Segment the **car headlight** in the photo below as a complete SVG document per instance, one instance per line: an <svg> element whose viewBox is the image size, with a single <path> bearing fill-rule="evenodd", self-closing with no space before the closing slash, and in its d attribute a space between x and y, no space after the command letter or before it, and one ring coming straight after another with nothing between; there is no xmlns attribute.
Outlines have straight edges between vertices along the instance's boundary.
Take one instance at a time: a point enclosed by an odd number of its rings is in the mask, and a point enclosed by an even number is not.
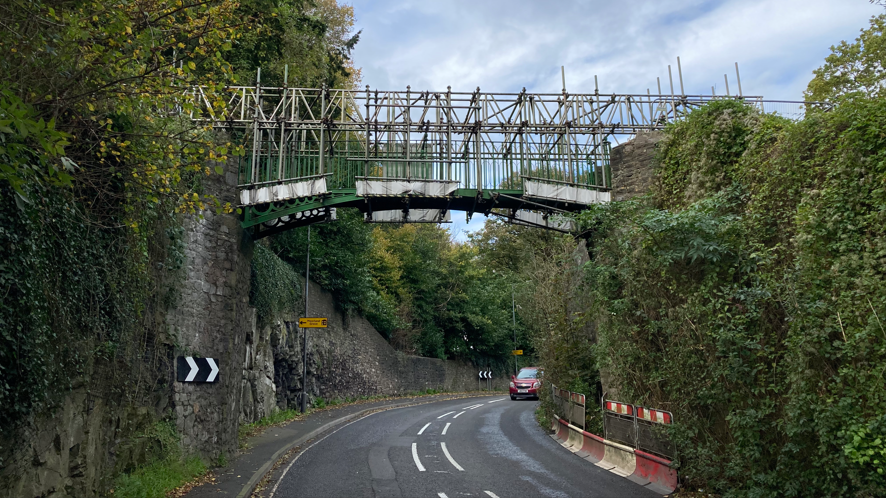
<svg viewBox="0 0 886 498"><path fill-rule="evenodd" d="M514 382L510 382L510 387L512 388L516 388L516 386Z"/></svg>
<svg viewBox="0 0 886 498"><path fill-rule="evenodd" d="M540 382L536 382L532 385L534 386L532 387L538 389L536 388L540 387Z"/></svg>

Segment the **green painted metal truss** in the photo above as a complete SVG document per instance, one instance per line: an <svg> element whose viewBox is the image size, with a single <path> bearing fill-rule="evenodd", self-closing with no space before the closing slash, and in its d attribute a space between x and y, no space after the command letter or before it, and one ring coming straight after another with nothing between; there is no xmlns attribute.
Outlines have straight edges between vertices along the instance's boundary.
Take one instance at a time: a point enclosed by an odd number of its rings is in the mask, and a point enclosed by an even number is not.
<svg viewBox="0 0 886 498"><path fill-rule="evenodd" d="M659 129L685 115L686 111L722 96L569 94L501 93L462 92L396 91L287 88L264 88L258 84L250 87L230 87L217 94L199 86L189 91L196 104L192 118L241 137L247 151L238 168L243 227L252 228L257 238L291 228L334 218L336 207L356 207L372 222L437 222L446 220L451 210L502 216L510 222L568 231L572 226L555 215L582 210L590 204L609 201L612 182L609 160L611 135L623 136ZM762 107L761 97L743 97L746 101Z"/></svg>

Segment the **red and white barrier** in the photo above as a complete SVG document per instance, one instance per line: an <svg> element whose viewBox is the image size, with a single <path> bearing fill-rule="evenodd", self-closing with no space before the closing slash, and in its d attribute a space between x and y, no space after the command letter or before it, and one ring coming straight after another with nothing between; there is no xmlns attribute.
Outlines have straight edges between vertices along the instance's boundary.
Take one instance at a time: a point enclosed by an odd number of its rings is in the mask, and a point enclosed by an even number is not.
<svg viewBox="0 0 886 498"><path fill-rule="evenodd" d="M678 482L677 470L671 467L671 461L662 458L639 450L634 450L636 461L636 468L632 474L628 479L655 491L664 494L672 493L676 489Z"/></svg>
<svg viewBox="0 0 886 498"><path fill-rule="evenodd" d="M605 401L605 409L612 412L624 415L634 415L634 409L633 405L629 404L611 401Z"/></svg>
<svg viewBox="0 0 886 498"><path fill-rule="evenodd" d="M643 407L637 407L637 418L656 423L668 425L672 423L672 416L670 412L660 410L650 409Z"/></svg>
<svg viewBox="0 0 886 498"><path fill-rule="evenodd" d="M580 429L555 415L555 420L552 429L556 432L551 436L558 440L560 444L579 456L598 466L661 494L671 494L677 487L677 471L672 466L671 461L603 438ZM606 409L617 413L632 414L632 405L606 402ZM660 412L662 416L648 414L654 421L665 420L664 414L668 415L666 423L671 423L672 418L668 412ZM652 413L653 410L642 409ZM640 415L640 407L636 414Z"/></svg>

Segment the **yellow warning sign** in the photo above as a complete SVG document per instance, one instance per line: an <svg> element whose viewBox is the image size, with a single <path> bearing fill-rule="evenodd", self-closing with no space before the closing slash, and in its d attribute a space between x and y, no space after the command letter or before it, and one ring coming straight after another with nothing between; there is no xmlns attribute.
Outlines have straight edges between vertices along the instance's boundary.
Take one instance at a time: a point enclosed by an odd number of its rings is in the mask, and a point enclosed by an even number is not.
<svg viewBox="0 0 886 498"><path fill-rule="evenodd" d="M523 355L523 350L513 350L512 353L514 355Z"/></svg>
<svg viewBox="0 0 886 498"><path fill-rule="evenodd" d="M299 328L327 328L328 318L312 317L303 318L305 317L299 319Z"/></svg>

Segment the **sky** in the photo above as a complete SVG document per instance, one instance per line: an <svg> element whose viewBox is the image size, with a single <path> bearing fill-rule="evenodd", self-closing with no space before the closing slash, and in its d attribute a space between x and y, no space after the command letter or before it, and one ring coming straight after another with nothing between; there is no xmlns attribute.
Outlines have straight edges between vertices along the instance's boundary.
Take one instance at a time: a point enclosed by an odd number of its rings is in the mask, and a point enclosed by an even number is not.
<svg viewBox="0 0 886 498"><path fill-rule="evenodd" d="M814 69L820 66L834 44L855 39L871 17L885 10L864 0L570 0L354 0L355 28L363 33L352 55L356 66L362 68L362 84L380 90L445 90L448 85L455 91L519 92L524 86L529 92L558 92L562 89L561 66L565 67L566 88L572 93L593 93L595 74L602 93L645 93L648 87L656 94L656 77L660 77L666 94L669 63L677 86L676 59L680 57L686 94L693 94L725 93L724 74L728 75L730 92L736 92L735 62L739 65L743 93L775 100L800 100ZM450 228L456 240L465 241L466 233L481 228L486 217L476 214L468 225L463 212L453 212Z"/></svg>

